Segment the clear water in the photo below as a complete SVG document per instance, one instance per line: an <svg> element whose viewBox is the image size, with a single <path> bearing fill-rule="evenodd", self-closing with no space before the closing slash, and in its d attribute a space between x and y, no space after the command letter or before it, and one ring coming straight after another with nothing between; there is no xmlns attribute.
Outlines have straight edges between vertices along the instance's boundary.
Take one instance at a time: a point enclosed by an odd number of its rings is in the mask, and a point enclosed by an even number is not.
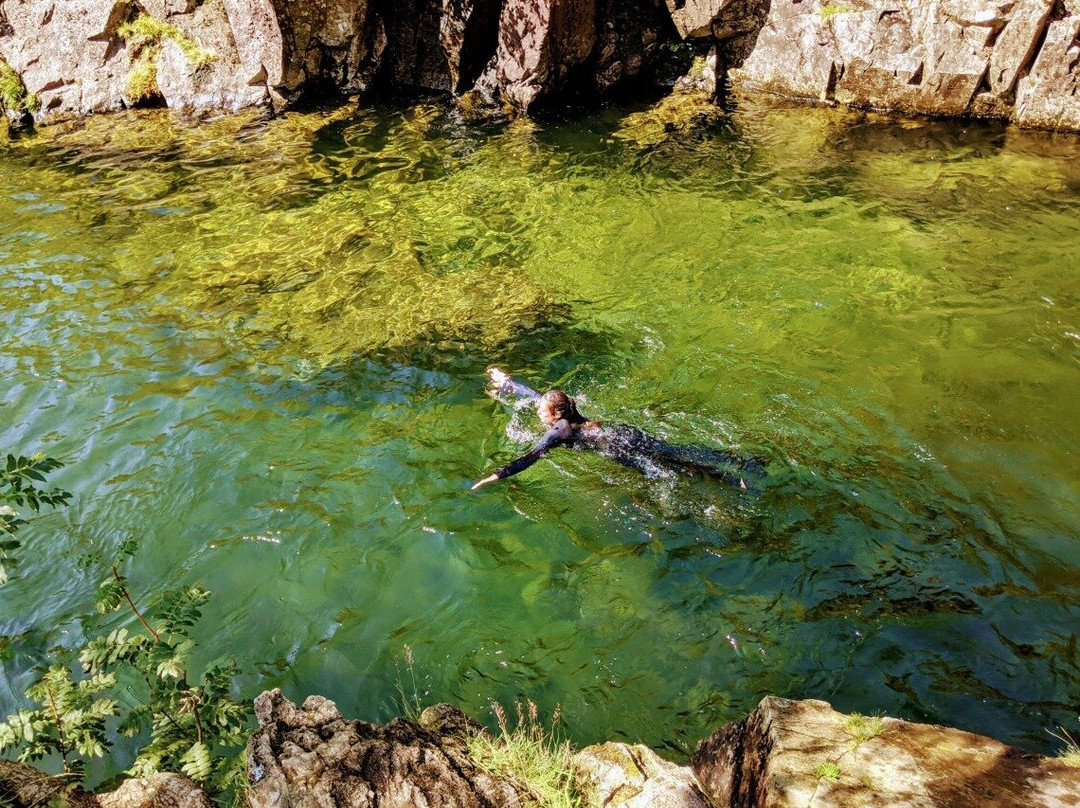
<svg viewBox="0 0 1080 808"><path fill-rule="evenodd" d="M189 129L161 114L101 119L19 140L0 155L0 449L50 452L69 463L55 481L76 494L70 508L38 518L24 534L21 576L0 591L0 714L13 710L50 647L77 645L85 635L102 564L127 537L141 542L131 577L138 594L189 581L214 592L199 633L205 657L236 656L246 696L277 685L293 698L327 694L348 714L382 722L397 714L404 645L413 648L420 699L451 701L488 720L488 701L533 697L547 713L560 703L574 742L627 738L682 756L718 724L744 716L764 694L826 699L839 709L951 724L1044 752L1056 744L1045 728L1077 729L1080 684L1080 141L1005 128L891 120L838 111L745 105L710 127L669 135L639 112L612 110L569 123L467 126L437 106L290 115L268 123L236 117ZM769 474L754 494L695 478L645 477L594 455L561 451L514 480L471 493L468 485L517 453L538 425L484 396L484 368L494 362L539 387L564 385L591 417L634 423L675 442L734 448L767 461Z"/></svg>

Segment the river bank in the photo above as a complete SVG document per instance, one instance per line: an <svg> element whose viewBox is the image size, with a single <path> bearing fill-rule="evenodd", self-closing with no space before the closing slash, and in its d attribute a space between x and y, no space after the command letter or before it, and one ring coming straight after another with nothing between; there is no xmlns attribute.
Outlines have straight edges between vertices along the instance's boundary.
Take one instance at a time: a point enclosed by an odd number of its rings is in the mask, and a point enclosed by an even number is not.
<svg viewBox="0 0 1080 808"><path fill-rule="evenodd" d="M517 724L501 715L494 735L456 708L445 704L427 708L413 721L399 718L383 726L343 718L332 701L312 695L299 708L276 690L264 693L254 701L259 727L246 746L247 788L233 802L253 808L354 808L437 806L448 808L539 806L546 808L736 808L767 805L777 808L852 808L869 805L888 808L1071 808L1080 802L1080 751L1067 761L1031 754L967 732L887 718L839 714L824 702L766 697L749 717L720 728L699 743L687 767L668 762L645 746L623 742L601 743L576 751L553 740L537 721L534 705L518 713ZM211 808L207 795L180 775L160 774L125 781L113 790L95 796L24 766L0 762L0 797L12 808L66 805L76 808Z"/></svg>
<svg viewBox="0 0 1080 808"><path fill-rule="evenodd" d="M940 0L930 3L853 0L841 3L818 0L634 0L411 0L403 6L380 0L77 0L28 0L0 8L0 60L14 72L3 80L9 120L42 123L137 106L164 105L187 116L263 105L274 111L339 94L425 92L449 95L474 114L518 114L610 97L653 93L655 88L697 84L721 101L729 88L772 93L806 101L935 116L1008 120L1025 127L1080 132L1080 96L1077 92L1080 10L1065 0Z"/></svg>

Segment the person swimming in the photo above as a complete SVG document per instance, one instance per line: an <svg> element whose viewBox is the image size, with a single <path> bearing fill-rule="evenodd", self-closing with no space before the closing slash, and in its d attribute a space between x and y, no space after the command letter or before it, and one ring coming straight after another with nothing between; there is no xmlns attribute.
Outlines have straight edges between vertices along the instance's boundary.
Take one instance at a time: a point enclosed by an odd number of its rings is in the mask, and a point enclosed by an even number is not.
<svg viewBox="0 0 1080 808"><path fill-rule="evenodd" d="M539 418L548 429L536 444L527 452L473 485L472 490L522 472L533 465L551 449L561 447L594 451L647 474L659 467L667 466L691 473L695 472L720 478L746 491L747 487L743 472L750 468L761 466L757 461L747 461L733 453L704 447L668 444L632 426L624 424L607 424L587 419L578 411L575 400L561 390L551 390L541 395L534 390L514 380L498 368L489 368L487 372L493 384L492 395L518 399L517 409L535 401Z"/></svg>

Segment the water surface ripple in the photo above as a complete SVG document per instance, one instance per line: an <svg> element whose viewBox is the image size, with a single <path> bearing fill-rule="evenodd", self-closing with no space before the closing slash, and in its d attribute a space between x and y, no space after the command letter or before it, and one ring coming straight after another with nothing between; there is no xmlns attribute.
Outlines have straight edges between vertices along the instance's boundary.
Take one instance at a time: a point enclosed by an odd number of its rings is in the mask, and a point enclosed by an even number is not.
<svg viewBox="0 0 1080 808"><path fill-rule="evenodd" d="M53 453L69 463L56 480L76 494L70 507L31 524L19 576L0 591L0 713L13 711L49 648L76 645L99 624L88 618L103 564L127 537L141 544L130 575L138 593L197 582L214 592L199 634L205 658L236 656L246 696L276 685L295 698L323 692L348 713L382 721L394 715L404 647L411 646L422 701L450 700L485 718L489 699L534 698L546 712L560 703L576 743L623 737L684 755L713 727L746 714L764 694L828 699L839 709L951 724L1041 751L1053 747L1045 728L1075 729L1080 699L1080 419L1080 141L988 126L899 121L833 110L744 106L710 129L664 136L624 109L569 123L468 126L437 106L294 114L269 122L239 117L188 128L161 114L103 119L18 140L0 158L0 450ZM483 370L491 362L579 395L586 414L637 424L673 441L734 448L765 460L770 473L751 495L695 478L643 477L600 458L564 451L511 481L470 494L468 485L514 454L538 425L485 397Z"/></svg>

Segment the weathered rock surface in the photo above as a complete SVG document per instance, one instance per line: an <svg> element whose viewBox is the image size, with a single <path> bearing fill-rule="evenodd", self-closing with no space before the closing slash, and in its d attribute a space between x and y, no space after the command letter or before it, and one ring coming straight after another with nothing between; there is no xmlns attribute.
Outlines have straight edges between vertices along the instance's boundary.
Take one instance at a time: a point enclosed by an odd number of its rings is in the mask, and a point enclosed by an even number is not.
<svg viewBox="0 0 1080 808"><path fill-rule="evenodd" d="M99 808L212 808L212 804L206 793L189 779L181 775L170 773L158 773L145 778L134 778L126 780L114 791L95 795Z"/></svg>
<svg viewBox="0 0 1080 808"><path fill-rule="evenodd" d="M66 802L72 808L96 808L94 797L64 778L50 776L29 765L0 758L0 805L9 806L13 808L31 808L35 806Z"/></svg>
<svg viewBox="0 0 1080 808"><path fill-rule="evenodd" d="M800 98L838 102L860 107L949 116L973 115L1009 118L1023 125L1080 131L1080 101L1076 94L1080 45L1076 39L1080 23L1080 9L1052 0L934 0L928 3L888 0L762 0L756 7L768 9L761 30L738 35L748 40L745 57L730 64L730 77L738 84ZM739 24L747 9L721 8L711 23L712 37L728 23Z"/></svg>
<svg viewBox="0 0 1080 808"><path fill-rule="evenodd" d="M383 727L343 719L333 702L317 696L309 697L299 709L276 690L261 694L254 703L260 727L248 743L249 805L253 808L351 808L399 806L519 806L525 802L512 786L478 769L466 752L463 736L480 729L460 712L446 706L425 713L421 720L427 727L399 718Z"/></svg>
<svg viewBox="0 0 1080 808"><path fill-rule="evenodd" d="M710 804L702 791L690 769L664 760L648 747L610 742L585 748L574 756L575 783L589 805L632 808L710 808Z"/></svg>
<svg viewBox="0 0 1080 808"><path fill-rule="evenodd" d="M702 785L718 806L794 808L868 805L907 808L1061 808L1080 805L1080 770L967 732L887 718L871 719L844 716L822 701L791 701L770 696L745 720L725 726L700 743L690 762Z"/></svg>
<svg viewBox="0 0 1080 808"><path fill-rule="evenodd" d="M658 0L293 0L24 0L0 3L0 54L42 100L38 120L116 110L137 100L124 92L138 55L118 33L121 25L144 12L174 27L183 38L214 57L191 62L191 49L168 37L155 52L156 90L149 97L186 112L293 103L309 92L356 93L380 86L477 95L489 104L527 111L539 102L588 93L607 93L647 77L661 60L663 46L690 40L699 54L717 52L717 70L736 85L804 99L923 114L999 117L1032 127L1080 131L1080 2L1073 0Z"/></svg>
<svg viewBox="0 0 1080 808"><path fill-rule="evenodd" d="M91 794L71 783L69 778L51 776L26 764L0 759L0 804L14 808L40 808L44 806L62 805L71 808L212 808L212 804L205 792L189 779L181 775L166 773L156 774L146 778L135 778L124 781L115 791Z"/></svg>

